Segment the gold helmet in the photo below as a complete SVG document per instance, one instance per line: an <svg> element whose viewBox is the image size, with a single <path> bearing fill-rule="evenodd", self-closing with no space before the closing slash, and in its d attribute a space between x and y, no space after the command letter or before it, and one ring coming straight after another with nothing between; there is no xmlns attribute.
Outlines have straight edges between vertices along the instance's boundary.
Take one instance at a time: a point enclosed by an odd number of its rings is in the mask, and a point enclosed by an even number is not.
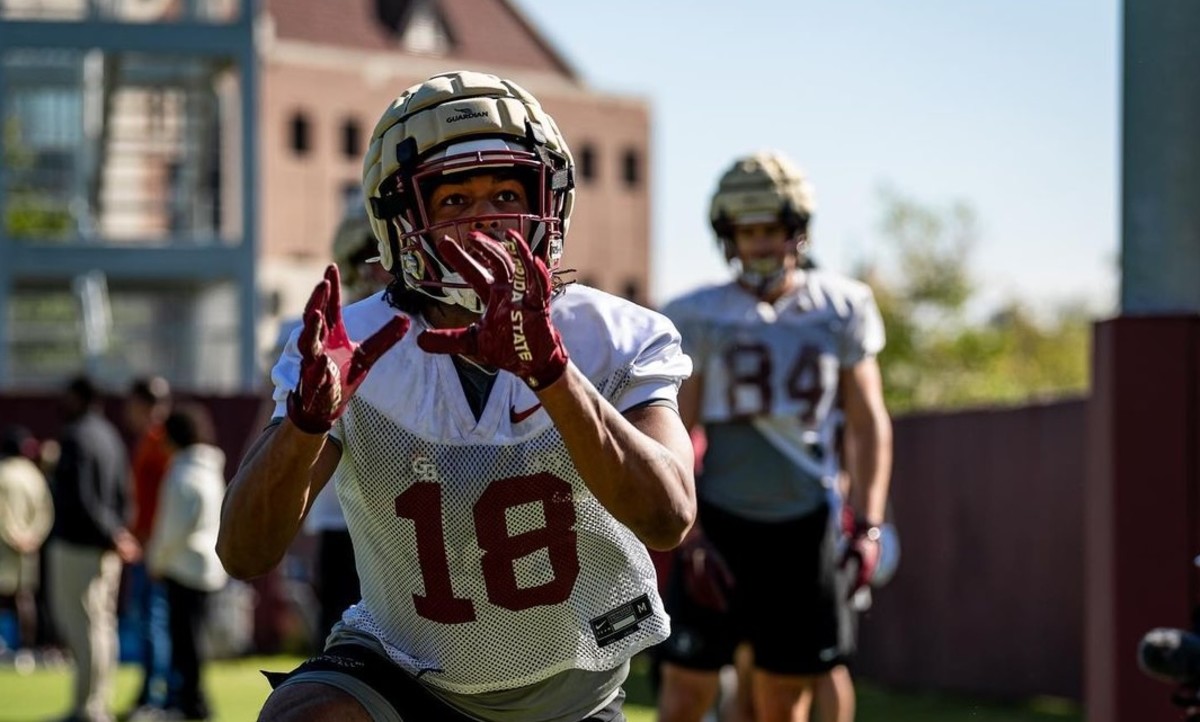
<svg viewBox="0 0 1200 722"><path fill-rule="evenodd" d="M743 224L781 222L790 235L799 239L806 231L815 207L815 203L811 186L804 174L782 155L775 152L759 152L736 160L722 176L710 203L710 222L728 261L736 257L733 241L733 228Z"/></svg>
<svg viewBox="0 0 1200 722"><path fill-rule="evenodd" d="M387 109L375 127L363 167L363 188L382 267L403 278L407 287L435 299L477 311L482 307L472 288L437 254L435 242L446 232L465 238L464 228L484 221L518 229L552 272L558 268L574 199L574 162L567 145L553 120L543 111L536 98L515 84L492 75L465 70L436 75L404 91ZM527 214L500 214L433 225L426 203L428 193L446 174L501 168L518 175L526 185L531 207Z"/></svg>
<svg viewBox="0 0 1200 722"><path fill-rule="evenodd" d="M344 298L356 300L365 297L381 289L372 286L372 279L364 278L361 268L362 263L371 261L372 257L377 257L378 252L372 228L360 192L352 194L347 200L343 216L334 234L332 251L333 259L339 268Z"/></svg>

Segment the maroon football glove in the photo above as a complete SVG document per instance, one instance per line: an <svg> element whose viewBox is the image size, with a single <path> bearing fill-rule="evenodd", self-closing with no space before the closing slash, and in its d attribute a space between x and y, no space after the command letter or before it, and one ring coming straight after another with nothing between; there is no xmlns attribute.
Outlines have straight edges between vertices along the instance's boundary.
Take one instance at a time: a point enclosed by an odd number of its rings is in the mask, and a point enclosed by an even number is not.
<svg viewBox="0 0 1200 722"><path fill-rule="evenodd" d="M722 556L702 532L693 530L677 548L675 564L680 564L687 593L696 603L705 608L720 612L728 610L729 596L735 585L735 578Z"/></svg>
<svg viewBox="0 0 1200 722"><path fill-rule="evenodd" d="M300 431L313 434L326 432L340 415L376 360L404 336L411 324L408 318L397 315L359 345L349 339L342 320L338 266L330 264L326 270L324 279L316 286L307 304L303 319L303 328L297 341L301 359L297 388L288 394L287 416Z"/></svg>
<svg viewBox="0 0 1200 722"><path fill-rule="evenodd" d="M486 306L481 318L466 328L425 330L418 338L418 345L428 353L457 354L471 357L482 363L511 372L537 391L557 381L566 369L568 357L560 336L550 318L551 277L544 264L534 257L527 243L517 231L506 230L504 241L497 241L479 231L469 235L470 253L452 240L444 239L437 245L440 256L468 282Z"/></svg>
<svg viewBox="0 0 1200 722"><path fill-rule="evenodd" d="M862 589L869 586L874 576L880 557L879 539L881 535L879 527L872 525L864 519L856 517L853 508L845 503L842 508L841 526L848 543L841 559L841 567L848 572L853 571L854 578L848 593L848 598L852 597Z"/></svg>

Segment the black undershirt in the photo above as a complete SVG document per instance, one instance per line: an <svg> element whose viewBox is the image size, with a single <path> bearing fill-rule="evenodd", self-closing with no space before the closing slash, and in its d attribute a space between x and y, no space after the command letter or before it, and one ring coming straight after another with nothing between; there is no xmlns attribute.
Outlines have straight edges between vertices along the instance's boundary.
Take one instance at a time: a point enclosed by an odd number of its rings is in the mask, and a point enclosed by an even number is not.
<svg viewBox="0 0 1200 722"><path fill-rule="evenodd" d="M477 422L481 417L487 401L497 376L497 371L488 372L478 366L455 355L452 358L468 404Z"/></svg>

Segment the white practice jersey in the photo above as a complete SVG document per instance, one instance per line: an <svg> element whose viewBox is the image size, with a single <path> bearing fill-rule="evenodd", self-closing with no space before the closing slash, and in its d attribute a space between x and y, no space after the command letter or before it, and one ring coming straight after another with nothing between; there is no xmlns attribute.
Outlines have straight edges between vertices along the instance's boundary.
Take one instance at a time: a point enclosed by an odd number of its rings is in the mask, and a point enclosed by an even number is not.
<svg viewBox="0 0 1200 722"><path fill-rule="evenodd" d="M841 415L837 406L839 371L877 353L884 345L883 325L871 291L865 284L826 271L797 271L795 288L772 304L762 301L735 282L699 289L668 304L664 311L678 326L686 349L704 380L699 420L712 431L740 435L748 425L795 468L784 473L762 474L768 466L743 455L724 464L712 464L706 456L702 491L705 498L729 498L728 510L760 518L792 516L788 504L810 508L824 496L821 486L830 486L839 466L834 442ZM789 489L783 495L769 486L782 484L781 476L812 480L815 491Z"/></svg>
<svg viewBox="0 0 1200 722"><path fill-rule="evenodd" d="M344 448L334 480L354 544L364 600L345 613L344 622L379 638L393 659L428 683L453 692L471 694L529 685L571 668L606 671L669 635L669 623L658 596L655 572L644 546L631 531L615 520L588 490L569 456L561 436L531 390L513 375L500 371L478 422L471 412L451 357L421 352L415 339L427 325L416 317L408 334L376 363L334 429ZM613 296L573 284L552 301L552 316L573 362L619 411L652 400L675 400L679 384L692 370L675 328L665 317ZM376 295L343 310L349 336L359 342L399 312ZM299 362L294 335L273 373L278 416L284 415L287 391L295 386Z"/></svg>

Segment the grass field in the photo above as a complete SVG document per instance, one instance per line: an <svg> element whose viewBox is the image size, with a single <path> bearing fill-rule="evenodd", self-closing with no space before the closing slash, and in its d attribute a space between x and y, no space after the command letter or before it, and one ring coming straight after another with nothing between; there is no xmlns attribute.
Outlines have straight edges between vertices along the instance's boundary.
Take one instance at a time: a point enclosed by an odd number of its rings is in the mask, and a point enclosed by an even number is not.
<svg viewBox="0 0 1200 722"><path fill-rule="evenodd" d="M868 685L860 685L858 721L870 722L1081 722L1083 716L1071 705L1051 700L1023 706L990 705L936 695L893 694ZM274 657L224 661L212 664L206 673L206 683L218 722L252 722L268 690L266 680L258 673L259 669L288 670L299 661L294 658ZM0 669L0 722L45 722L66 713L70 684L68 669L38 670L28 675L19 675L10 667ZM629 722L653 722L655 718L643 660L638 659L627 688L630 700L625 709ZM118 676L117 711L127 708L139 683L138 670L128 665L122 667Z"/></svg>

